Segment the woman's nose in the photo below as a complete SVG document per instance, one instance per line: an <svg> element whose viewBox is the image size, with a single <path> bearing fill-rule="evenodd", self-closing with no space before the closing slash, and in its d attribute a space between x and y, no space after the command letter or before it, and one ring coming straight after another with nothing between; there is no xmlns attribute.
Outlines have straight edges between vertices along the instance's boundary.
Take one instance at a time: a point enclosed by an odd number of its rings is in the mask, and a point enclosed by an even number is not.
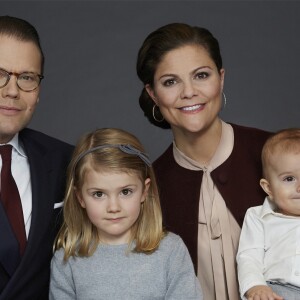
<svg viewBox="0 0 300 300"><path fill-rule="evenodd" d="M181 98L184 99L189 99L196 95L197 93L196 89L195 88L194 83L190 80L183 82L181 94Z"/></svg>

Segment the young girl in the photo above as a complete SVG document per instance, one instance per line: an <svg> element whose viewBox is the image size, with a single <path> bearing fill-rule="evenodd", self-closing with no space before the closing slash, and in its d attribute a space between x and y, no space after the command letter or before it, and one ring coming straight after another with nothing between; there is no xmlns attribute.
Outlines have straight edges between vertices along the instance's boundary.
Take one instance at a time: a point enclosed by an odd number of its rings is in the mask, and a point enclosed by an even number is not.
<svg viewBox="0 0 300 300"><path fill-rule="evenodd" d="M67 188L64 205L64 222L55 244L56 251L51 264L50 299L80 299L84 300L105 299L151 300L156 299L202 299L202 293L187 249L180 237L174 234L164 232L162 226L162 218L156 182L150 162L141 144L133 135L118 129L100 129L84 136L76 146L68 172Z"/></svg>

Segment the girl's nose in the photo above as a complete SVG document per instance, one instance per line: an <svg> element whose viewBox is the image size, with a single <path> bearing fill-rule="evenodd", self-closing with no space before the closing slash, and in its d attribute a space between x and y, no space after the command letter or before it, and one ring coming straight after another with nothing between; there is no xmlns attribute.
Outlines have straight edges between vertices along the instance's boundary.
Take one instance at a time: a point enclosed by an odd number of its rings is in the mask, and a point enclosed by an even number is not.
<svg viewBox="0 0 300 300"><path fill-rule="evenodd" d="M120 211L121 207L120 206L119 200L116 198L110 198L108 202L107 211L107 212L111 213L115 213Z"/></svg>

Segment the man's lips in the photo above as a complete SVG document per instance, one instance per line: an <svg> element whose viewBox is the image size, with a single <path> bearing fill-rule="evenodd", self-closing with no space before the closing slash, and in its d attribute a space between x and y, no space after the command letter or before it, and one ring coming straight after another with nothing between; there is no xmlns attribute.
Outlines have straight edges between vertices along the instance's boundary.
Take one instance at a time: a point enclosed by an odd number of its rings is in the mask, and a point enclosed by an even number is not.
<svg viewBox="0 0 300 300"><path fill-rule="evenodd" d="M21 110L21 109L14 107L4 106L0 106L0 113L4 114L5 115L14 115L20 112Z"/></svg>

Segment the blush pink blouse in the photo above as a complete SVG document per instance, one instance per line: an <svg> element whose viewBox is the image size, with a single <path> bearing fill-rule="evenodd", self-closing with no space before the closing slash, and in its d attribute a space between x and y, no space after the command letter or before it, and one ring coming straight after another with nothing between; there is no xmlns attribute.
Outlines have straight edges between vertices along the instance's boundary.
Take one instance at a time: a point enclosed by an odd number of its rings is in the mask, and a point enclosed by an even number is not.
<svg viewBox="0 0 300 300"><path fill-rule="evenodd" d="M228 209L224 200L218 190L211 177L210 172L222 164L230 155L233 149L234 141L234 135L232 126L222 121L222 132L220 141L215 153L210 162L206 166L202 165L188 157L179 150L173 141L173 151L176 162L182 167L193 170L203 170L203 177L200 189L198 229L198 278L200 282L205 300L240 300L236 270L236 262L235 258L237 252L240 233L240 227Z"/></svg>

